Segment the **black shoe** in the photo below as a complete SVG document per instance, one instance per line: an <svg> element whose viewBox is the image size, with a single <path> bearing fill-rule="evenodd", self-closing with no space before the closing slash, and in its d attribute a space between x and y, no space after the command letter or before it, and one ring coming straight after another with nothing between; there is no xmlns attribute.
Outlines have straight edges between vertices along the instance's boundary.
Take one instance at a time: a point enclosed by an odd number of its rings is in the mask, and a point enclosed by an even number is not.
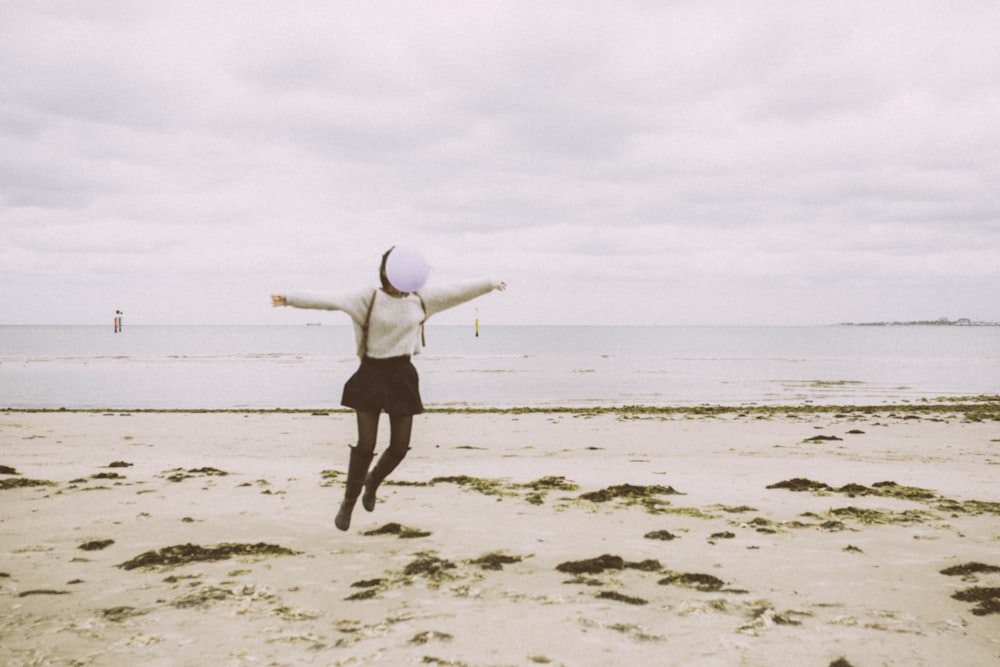
<svg viewBox="0 0 1000 667"><path fill-rule="evenodd" d="M335 518L335 526L342 531L347 531L350 526L353 509L357 499L356 495L353 499L345 498L342 502L339 510Z"/></svg>
<svg viewBox="0 0 1000 667"><path fill-rule="evenodd" d="M378 483L375 482L371 473L366 476L364 491L361 497L363 507L366 511L371 512L375 509L376 501L377 501L376 494Z"/></svg>
<svg viewBox="0 0 1000 667"><path fill-rule="evenodd" d="M406 448L401 451L387 450L368 474L365 479L364 490L362 497L362 504L366 511L370 512L374 510L377 500L376 493L379 486L384 480L399 464L405 457L410 448Z"/></svg>
<svg viewBox="0 0 1000 667"><path fill-rule="evenodd" d="M373 453L361 451L352 446L351 451L344 499L335 518L335 526L342 531L348 530L351 522L351 515L356 502L362 490L368 472L368 468L373 457Z"/></svg>

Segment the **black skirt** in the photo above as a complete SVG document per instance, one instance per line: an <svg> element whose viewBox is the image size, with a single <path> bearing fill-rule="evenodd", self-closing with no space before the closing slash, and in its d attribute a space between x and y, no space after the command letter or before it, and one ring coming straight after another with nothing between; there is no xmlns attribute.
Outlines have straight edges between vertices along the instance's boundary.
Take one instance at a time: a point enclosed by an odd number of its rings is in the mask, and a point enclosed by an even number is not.
<svg viewBox="0 0 1000 667"><path fill-rule="evenodd" d="M349 379L344 386L341 404L356 410L376 412L383 411L393 415L413 415L422 413L424 409L419 391L419 376L408 355L404 356L381 359L366 357L362 358L360 367Z"/></svg>

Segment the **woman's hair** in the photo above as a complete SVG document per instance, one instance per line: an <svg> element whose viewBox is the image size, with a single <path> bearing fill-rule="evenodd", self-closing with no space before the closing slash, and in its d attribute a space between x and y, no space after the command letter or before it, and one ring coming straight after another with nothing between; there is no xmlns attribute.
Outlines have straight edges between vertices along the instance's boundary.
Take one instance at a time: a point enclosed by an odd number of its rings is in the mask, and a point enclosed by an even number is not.
<svg viewBox="0 0 1000 667"><path fill-rule="evenodd" d="M389 291L398 291L393 287L388 279L386 272L386 268L387 260L390 254L395 247L393 246L383 254L380 267L380 272L379 272L381 284L384 290Z"/></svg>

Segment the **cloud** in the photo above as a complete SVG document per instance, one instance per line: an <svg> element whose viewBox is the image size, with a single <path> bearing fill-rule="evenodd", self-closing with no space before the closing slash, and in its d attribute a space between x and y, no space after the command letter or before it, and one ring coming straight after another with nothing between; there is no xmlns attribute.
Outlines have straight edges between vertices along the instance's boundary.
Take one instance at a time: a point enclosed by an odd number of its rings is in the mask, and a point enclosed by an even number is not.
<svg viewBox="0 0 1000 667"><path fill-rule="evenodd" d="M0 206L5 238L0 247L0 276L19 287L0 297L0 305L15 321L88 321L107 310L107 298L138 304L156 294L149 321L279 322L257 305L269 289L371 283L379 254L396 242L422 247L435 266L435 279L450 280L486 272L505 275L513 288L491 307L511 323L790 323L853 319L904 303L913 319L954 306L974 317L1000 319L995 305L974 297L1000 288L995 248L1000 247L1000 139L995 120L1000 114L999 9L988 3L774 3L754 8L724 3L633 3L303 3L281 8L269 3L8 3L0 13ZM63 312L35 306L66 290L75 293Z"/></svg>

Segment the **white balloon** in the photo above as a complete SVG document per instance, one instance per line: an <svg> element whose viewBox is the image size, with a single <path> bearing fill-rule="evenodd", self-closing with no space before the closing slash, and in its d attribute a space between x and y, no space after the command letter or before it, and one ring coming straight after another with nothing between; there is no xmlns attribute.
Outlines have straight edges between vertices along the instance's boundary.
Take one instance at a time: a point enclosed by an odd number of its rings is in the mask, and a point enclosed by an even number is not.
<svg viewBox="0 0 1000 667"><path fill-rule="evenodd" d="M386 276L393 287L402 292L413 292L419 290L427 281L429 274L429 267L423 256L415 250L405 247L396 247L390 253L385 265Z"/></svg>

